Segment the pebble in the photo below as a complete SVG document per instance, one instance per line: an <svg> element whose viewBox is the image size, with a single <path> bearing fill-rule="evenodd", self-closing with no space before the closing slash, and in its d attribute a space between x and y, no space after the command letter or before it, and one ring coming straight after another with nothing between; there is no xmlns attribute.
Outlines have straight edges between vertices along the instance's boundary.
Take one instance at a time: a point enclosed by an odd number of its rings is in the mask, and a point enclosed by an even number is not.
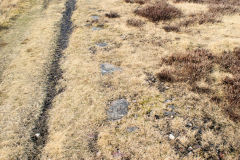
<svg viewBox="0 0 240 160"><path fill-rule="evenodd" d="M40 133L36 133L35 135L37 138L40 137Z"/></svg>
<svg viewBox="0 0 240 160"><path fill-rule="evenodd" d="M172 134L170 134L169 137L169 139L174 140L175 138L176 137Z"/></svg>
<svg viewBox="0 0 240 160"><path fill-rule="evenodd" d="M101 64L101 67L100 65L102 75L108 74L112 73L116 71L121 71L121 69L120 68L108 63L103 63L105 64Z"/></svg>
<svg viewBox="0 0 240 160"><path fill-rule="evenodd" d="M125 116L125 114L126 116L128 112L128 108L129 104L127 100L125 99L120 99L113 101L110 105L110 106L107 111L107 115L109 120L118 120Z"/></svg>
<svg viewBox="0 0 240 160"><path fill-rule="evenodd" d="M186 125L186 127L188 127L189 128L193 126L194 125L190 122L189 121Z"/></svg>

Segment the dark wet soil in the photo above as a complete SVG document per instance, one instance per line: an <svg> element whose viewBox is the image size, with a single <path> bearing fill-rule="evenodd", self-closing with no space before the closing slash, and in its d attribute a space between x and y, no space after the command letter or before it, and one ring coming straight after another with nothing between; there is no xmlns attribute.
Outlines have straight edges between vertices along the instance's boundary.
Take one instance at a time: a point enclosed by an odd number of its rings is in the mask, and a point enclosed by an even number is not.
<svg viewBox="0 0 240 160"><path fill-rule="evenodd" d="M47 140L48 134L48 111L52 106L52 102L56 95L63 91L63 89L58 90L57 91L56 86L58 83L58 79L59 81L62 77L62 71L59 63L62 57L62 54L63 50L67 48L70 34L72 33L72 26L71 17L75 8L76 0L68 0L65 5L66 9L63 13L63 15L60 26L60 32L59 36L57 40L57 46L53 55L52 60L47 77L46 88L46 97L43 104L42 109L42 111L36 123L32 133L31 139L34 145L30 155L28 159L40 159L41 155L41 151L42 149L45 145Z"/></svg>

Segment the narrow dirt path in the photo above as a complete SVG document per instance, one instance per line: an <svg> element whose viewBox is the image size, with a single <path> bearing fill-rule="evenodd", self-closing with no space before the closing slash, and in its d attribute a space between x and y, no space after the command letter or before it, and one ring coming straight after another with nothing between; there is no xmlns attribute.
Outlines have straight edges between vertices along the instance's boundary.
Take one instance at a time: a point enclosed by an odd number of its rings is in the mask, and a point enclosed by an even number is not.
<svg viewBox="0 0 240 160"><path fill-rule="evenodd" d="M62 13L65 9L64 5L65 1L60 2L56 0L54 0L49 3L48 8L44 11L42 1L37 1L38 3L34 6L30 15L24 15L18 19L16 25L7 32L4 39L8 41L6 46L0 50L1 60L5 63L1 63L1 73L0 96L0 126L1 130L0 135L0 160L19 159L28 159L34 151L34 144L31 139L32 131L38 118L42 111L42 107L46 96L46 83L47 79L45 78L51 65L50 61L54 52L56 38L59 28L57 27L62 17Z"/></svg>

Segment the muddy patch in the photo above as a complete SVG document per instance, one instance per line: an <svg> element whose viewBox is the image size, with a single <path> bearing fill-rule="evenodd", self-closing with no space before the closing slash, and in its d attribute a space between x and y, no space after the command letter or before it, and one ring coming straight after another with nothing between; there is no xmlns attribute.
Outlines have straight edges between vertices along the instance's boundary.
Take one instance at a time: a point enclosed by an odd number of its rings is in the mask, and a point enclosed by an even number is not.
<svg viewBox="0 0 240 160"><path fill-rule="evenodd" d="M62 71L59 63L62 57L62 54L63 50L67 48L70 34L72 33L72 26L71 17L73 12L75 8L76 1L74 0L68 0L65 5L66 9L63 13L63 15L60 26L60 32L59 36L57 40L57 47L53 55L52 60L47 77L46 88L46 97L43 104L42 108L42 112L37 120L34 128L32 134L31 139L34 145L30 155L28 159L40 159L41 155L41 151L42 149L45 145L47 140L48 134L48 127L47 123L48 119L48 111L52 106L52 102L56 95L63 91L62 89L58 90L57 91L56 86L58 83L58 79L59 81L62 77Z"/></svg>

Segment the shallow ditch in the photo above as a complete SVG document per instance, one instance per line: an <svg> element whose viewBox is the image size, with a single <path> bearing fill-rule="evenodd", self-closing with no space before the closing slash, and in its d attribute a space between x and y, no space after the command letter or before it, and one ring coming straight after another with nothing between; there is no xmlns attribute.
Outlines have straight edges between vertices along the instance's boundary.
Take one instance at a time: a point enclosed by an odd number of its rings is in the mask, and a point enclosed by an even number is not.
<svg viewBox="0 0 240 160"><path fill-rule="evenodd" d="M28 159L40 159L41 155L42 148L45 146L48 136L48 111L52 106L52 102L56 95L63 91L63 89L59 90L56 89L56 85L58 84L58 79L59 81L62 77L62 71L59 63L62 57L62 54L63 50L67 48L70 34L72 33L72 26L71 17L75 8L76 0L67 0L66 5L65 3L66 8L63 14L60 25L60 33L57 39L57 46L53 55L51 64L50 65L49 72L47 76L46 89L46 96L43 104L41 113L38 119L35 124L35 126L32 131L31 140L33 143L33 148L30 154Z"/></svg>

